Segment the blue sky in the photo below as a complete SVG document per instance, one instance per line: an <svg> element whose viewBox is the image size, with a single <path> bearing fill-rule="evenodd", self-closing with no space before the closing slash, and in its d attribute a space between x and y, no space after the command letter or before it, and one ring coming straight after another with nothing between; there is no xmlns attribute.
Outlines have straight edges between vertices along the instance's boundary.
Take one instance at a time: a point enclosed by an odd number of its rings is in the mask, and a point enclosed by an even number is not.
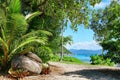
<svg viewBox="0 0 120 80"><path fill-rule="evenodd" d="M74 31L70 29L70 28L68 24L66 31L65 29L64 36L66 36L71 35L73 39L73 44L71 45L68 44L64 46L68 49L81 49L92 50L96 50L101 49L101 45L100 47L97 42L94 40L93 41L93 36L94 32L90 29L85 29L83 25L81 25L78 27L78 31L76 32L74 32ZM96 9L103 8L104 8L108 5L109 5L111 0L102 0L102 2L98 4L96 4L94 8Z"/></svg>
<svg viewBox="0 0 120 80"><path fill-rule="evenodd" d="M73 41L74 43L77 42L92 41L93 40L93 36L94 32L90 29L85 29L83 25L81 25L78 27L78 31L76 32L75 32L68 26L69 27L65 30L64 35L65 36L72 35Z"/></svg>

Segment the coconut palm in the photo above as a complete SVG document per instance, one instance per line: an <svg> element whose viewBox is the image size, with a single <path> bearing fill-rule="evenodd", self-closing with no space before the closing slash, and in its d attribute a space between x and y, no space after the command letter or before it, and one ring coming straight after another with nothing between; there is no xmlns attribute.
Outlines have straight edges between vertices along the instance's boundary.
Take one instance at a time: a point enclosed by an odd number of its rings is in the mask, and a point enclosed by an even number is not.
<svg viewBox="0 0 120 80"><path fill-rule="evenodd" d="M39 35L39 33L49 35L50 33L46 31L40 30L34 31L27 33L26 33L29 26L28 22L33 18L36 16L40 15L42 13L38 12L32 13L26 16L27 17L23 16L20 12L21 12L21 5L19 0L11 0L9 5L6 5L6 8L0 8L0 61L2 65L3 66L5 67L12 58L14 55L18 54L22 54L28 52L33 48L35 43L41 43L39 44L44 45L47 40L47 38L42 36L41 38Z"/></svg>

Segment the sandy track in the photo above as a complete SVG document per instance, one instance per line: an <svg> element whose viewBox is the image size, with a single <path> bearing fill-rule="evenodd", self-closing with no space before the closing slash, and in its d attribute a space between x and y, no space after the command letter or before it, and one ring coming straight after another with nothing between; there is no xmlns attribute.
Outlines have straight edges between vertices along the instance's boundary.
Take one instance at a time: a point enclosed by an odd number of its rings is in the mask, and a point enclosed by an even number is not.
<svg viewBox="0 0 120 80"><path fill-rule="evenodd" d="M109 67L101 66L96 66L80 65L68 64L57 62L50 62L52 72L48 75L43 75L29 76L22 79L17 79L20 80L120 80L120 68ZM2 76L1 75L0 80L12 80L8 78L5 78Z"/></svg>

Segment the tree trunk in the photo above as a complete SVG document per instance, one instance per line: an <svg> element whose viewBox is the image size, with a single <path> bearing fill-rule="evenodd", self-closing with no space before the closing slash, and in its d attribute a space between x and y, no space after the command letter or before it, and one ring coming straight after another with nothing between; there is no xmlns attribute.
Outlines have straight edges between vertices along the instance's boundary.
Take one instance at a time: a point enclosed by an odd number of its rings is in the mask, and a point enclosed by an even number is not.
<svg viewBox="0 0 120 80"><path fill-rule="evenodd" d="M104 48L102 46L102 56L104 56Z"/></svg>
<svg viewBox="0 0 120 80"><path fill-rule="evenodd" d="M63 49L63 38L64 26L62 24L61 33L61 52L60 57L60 61L62 61L63 57L64 50Z"/></svg>

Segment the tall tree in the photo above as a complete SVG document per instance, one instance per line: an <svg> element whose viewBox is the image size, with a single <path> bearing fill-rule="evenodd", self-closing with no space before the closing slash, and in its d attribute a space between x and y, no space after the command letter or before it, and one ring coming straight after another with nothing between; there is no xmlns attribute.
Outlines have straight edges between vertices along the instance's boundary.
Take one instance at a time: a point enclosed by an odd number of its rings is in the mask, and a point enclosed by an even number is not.
<svg viewBox="0 0 120 80"><path fill-rule="evenodd" d="M104 9L102 9L104 10L100 9L96 11L94 11L94 13L92 17L91 24L90 28L95 32L95 39L100 42L100 45L104 48L102 49L107 50L111 53L114 53L119 55L120 51L120 26L119 28L120 22L120 12L119 14L120 6L119 1L112 1L110 5Z"/></svg>

